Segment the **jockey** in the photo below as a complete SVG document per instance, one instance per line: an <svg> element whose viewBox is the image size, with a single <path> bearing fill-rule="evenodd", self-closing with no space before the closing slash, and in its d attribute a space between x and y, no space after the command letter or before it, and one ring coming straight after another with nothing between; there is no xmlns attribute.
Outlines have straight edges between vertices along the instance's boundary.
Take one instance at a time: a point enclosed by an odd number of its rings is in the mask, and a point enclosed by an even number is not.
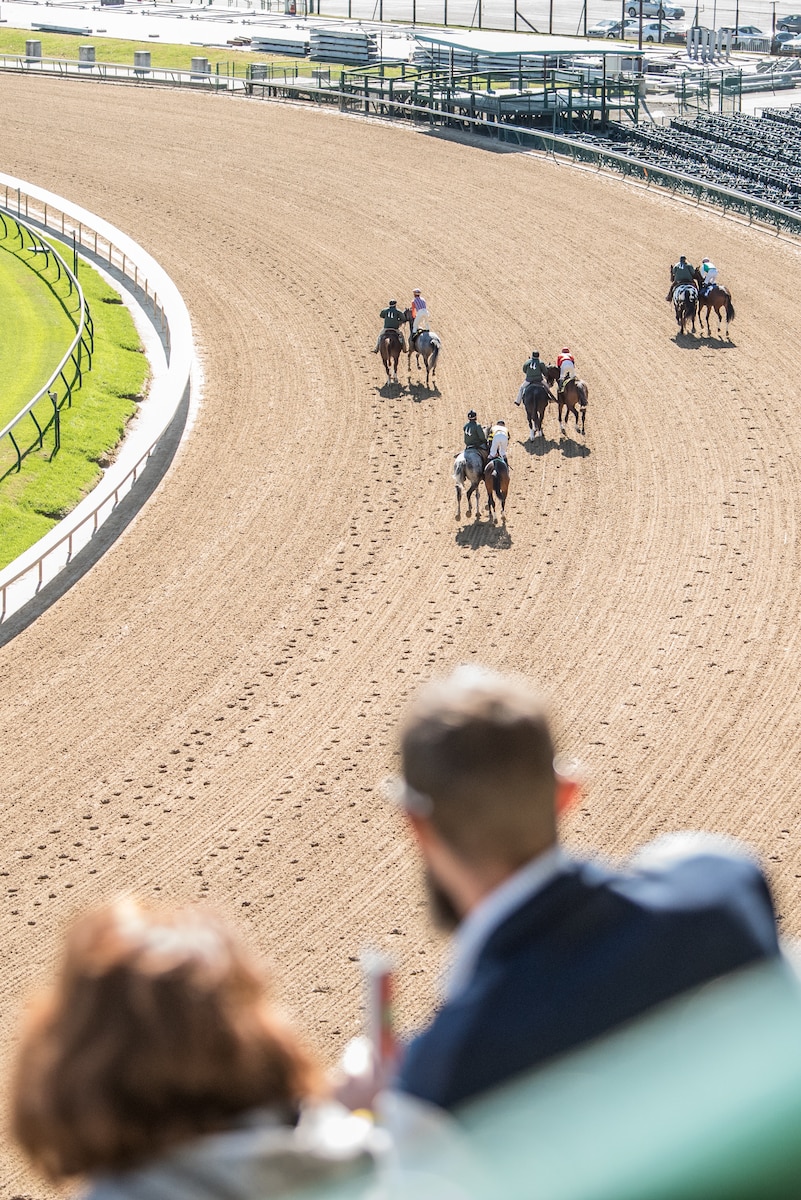
<svg viewBox="0 0 801 1200"><path fill-rule="evenodd" d="M666 300L670 301L673 297L675 289L679 284L694 283L695 270L691 264L687 261L686 256L681 255L678 263L674 264L671 268L671 285Z"/></svg>
<svg viewBox="0 0 801 1200"><path fill-rule="evenodd" d="M538 351L533 349L530 359L523 364L523 370L525 377L524 382L520 387L515 402L516 406L521 404L525 388L531 383L535 383L547 387L548 385L545 376L545 364L541 362Z"/></svg>
<svg viewBox="0 0 801 1200"><path fill-rule="evenodd" d="M387 330L392 329L397 331L401 341L402 350L406 350L405 338L401 327L404 323L406 318L404 314L397 306L397 300L391 299L389 302L388 307L382 310L379 315L384 321L382 333ZM380 333L373 352L378 353L380 341L382 335Z"/></svg>
<svg viewBox="0 0 801 1200"><path fill-rule="evenodd" d="M486 463L489 450L487 442L487 435L483 425L479 425L474 407L467 415L467 423L464 428L464 450L478 450L482 463Z"/></svg>
<svg viewBox="0 0 801 1200"><path fill-rule="evenodd" d="M425 299L422 297L420 288L414 288L413 299L410 308L412 319L412 331L411 338L412 344L418 332L430 329L427 305Z"/></svg>
<svg viewBox="0 0 801 1200"><path fill-rule="evenodd" d="M717 283L718 269L709 258L703 258L700 271L702 289L711 288Z"/></svg>
<svg viewBox="0 0 801 1200"><path fill-rule="evenodd" d="M497 420L488 432L488 436L491 442L489 454L489 459L497 457L507 460L509 435L503 420Z"/></svg>
<svg viewBox="0 0 801 1200"><path fill-rule="evenodd" d="M567 380L576 378L576 371L574 358L569 348L564 347L557 358L557 366L559 369L558 391L561 393Z"/></svg>

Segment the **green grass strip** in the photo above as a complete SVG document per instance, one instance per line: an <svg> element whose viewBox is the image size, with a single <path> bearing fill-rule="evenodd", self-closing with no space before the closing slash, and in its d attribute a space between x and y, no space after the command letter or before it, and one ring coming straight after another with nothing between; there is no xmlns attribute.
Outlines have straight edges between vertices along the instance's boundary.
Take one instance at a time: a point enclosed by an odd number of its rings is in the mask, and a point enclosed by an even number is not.
<svg viewBox="0 0 801 1200"><path fill-rule="evenodd" d="M150 367L130 313L115 290L84 261L80 262L79 277L94 319L95 349L91 371L83 373L83 386L73 392L72 406L61 408L61 450L53 457L54 433L52 426L45 433L43 449L36 449L23 459L21 472L9 471L0 481L0 568L6 566L47 532L88 494L102 476L101 464L108 464L146 387ZM10 456L3 445L0 471L8 468ZM71 251L56 242L52 242L68 262ZM52 404L49 413L43 407L40 423L52 416ZM51 365L52 370L69 341L69 337ZM21 338L36 338L36 333L22 331ZM6 261L4 256L0 258L0 275Z"/></svg>
<svg viewBox="0 0 801 1200"><path fill-rule="evenodd" d="M133 66L135 50L151 51L151 64L153 68L190 71L192 57L201 56L208 58L213 74L219 64L221 74L244 76L249 63L274 63L290 67L297 62L303 73L308 74L322 65L305 59L296 59L286 56L225 48L163 44L156 40L132 41L83 35L58 34L27 30L1 29L0 34L0 54L25 55L26 39L41 40L43 58L78 60L78 45L88 44L95 45L97 62ZM340 69L333 65L332 74ZM230 72L223 67L231 67Z"/></svg>
<svg viewBox="0 0 801 1200"><path fill-rule="evenodd" d="M54 257L33 251L26 233L22 249L13 223L7 219L8 237L2 238L3 229L0 223L0 326L3 332L0 341L0 428L4 428L46 383L68 348L76 332L78 301L76 292L70 295L68 281L63 272L59 281Z"/></svg>

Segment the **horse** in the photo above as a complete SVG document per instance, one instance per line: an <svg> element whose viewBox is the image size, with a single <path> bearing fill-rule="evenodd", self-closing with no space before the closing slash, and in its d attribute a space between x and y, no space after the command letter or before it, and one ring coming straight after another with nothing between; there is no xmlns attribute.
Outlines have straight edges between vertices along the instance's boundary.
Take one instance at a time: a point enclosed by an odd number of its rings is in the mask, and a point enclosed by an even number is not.
<svg viewBox="0 0 801 1200"><path fill-rule="evenodd" d="M725 313L727 322L726 335L730 339L729 326L730 322L734 320L735 312L730 293L727 288L716 283L704 290L700 275L696 271L696 280L698 284L698 307L699 323L703 332L704 309L706 317L707 335L711 337L710 320L710 311L714 308L718 318L718 334L722 334L722 313Z"/></svg>
<svg viewBox="0 0 801 1200"><path fill-rule="evenodd" d="M379 343L379 350L386 373L388 382L398 382L397 372L399 359L403 345L401 336L397 329L384 329L380 336Z"/></svg>
<svg viewBox="0 0 801 1200"><path fill-rule="evenodd" d="M505 504L509 487L509 468L505 459L497 456L488 460L483 473L488 499L488 512L494 519L496 498L500 501L502 516L505 521Z"/></svg>
<svg viewBox="0 0 801 1200"><path fill-rule="evenodd" d="M565 382L557 401L560 432L567 434L567 422L571 413L575 417L576 431L584 435L585 429L585 418L588 401L588 386L584 380L569 378Z"/></svg>
<svg viewBox="0 0 801 1200"><path fill-rule="evenodd" d="M682 335L686 333L685 326L688 321L692 320L692 333L696 332L695 320L698 304L698 290L694 283L681 283L674 289L673 300L676 319Z"/></svg>
<svg viewBox="0 0 801 1200"><path fill-rule="evenodd" d="M438 358L442 348L439 335L427 329L421 329L416 334L412 332L413 326L412 310L406 309L404 315L410 327L410 333L407 353L408 357L407 363L409 374L411 370L411 358L413 351L417 356L417 365L420 370L420 357L422 356L426 371L426 387L429 388L429 377L436 388L436 381L435 377Z"/></svg>
<svg viewBox="0 0 801 1200"><path fill-rule="evenodd" d="M462 488L468 480L470 485L467 491L467 514L471 516L471 499L476 493L476 517L480 512L480 503L477 491L484 476L485 456L476 447L470 446L456 456L453 468L453 477L456 489L457 501L457 507L456 518L460 519Z"/></svg>
<svg viewBox="0 0 801 1200"><path fill-rule="evenodd" d="M542 383L529 383L524 386L522 394L522 402L524 406L530 429L529 440L533 441L542 434L542 423L549 402L555 399L552 392ZM548 384L555 382L558 378L559 372L557 366L547 365L544 372Z"/></svg>

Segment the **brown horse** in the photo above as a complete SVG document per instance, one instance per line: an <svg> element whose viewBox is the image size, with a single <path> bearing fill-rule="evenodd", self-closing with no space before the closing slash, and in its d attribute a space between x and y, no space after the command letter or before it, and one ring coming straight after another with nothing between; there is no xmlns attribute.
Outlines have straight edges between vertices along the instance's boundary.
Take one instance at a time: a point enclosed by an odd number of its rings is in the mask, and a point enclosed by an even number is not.
<svg viewBox="0 0 801 1200"><path fill-rule="evenodd" d="M566 380L561 392L558 397L558 412L560 432L567 434L567 424L571 412L575 419L576 431L583 435L585 431L585 418L588 401L588 388L586 383L582 380L570 378Z"/></svg>
<svg viewBox="0 0 801 1200"><path fill-rule="evenodd" d="M484 480L487 492L489 515L494 519L496 498L500 501L502 516L505 522L505 505L509 487L509 468L505 459L497 456L488 460L484 472Z"/></svg>
<svg viewBox="0 0 801 1200"><path fill-rule="evenodd" d="M710 318L712 308L716 312L718 319L718 334L722 335L722 313L726 315L726 336L730 340L729 324L734 320L735 312L730 292L726 287L715 283L705 290L700 274L697 270L695 276L699 291L698 308L699 322L703 331L704 314L706 318L707 335L711 337Z"/></svg>
<svg viewBox="0 0 801 1200"><path fill-rule="evenodd" d="M403 343L400 333L394 329L385 329L382 333L379 340L379 350L386 373L388 382L398 382L397 371L401 352L403 348Z"/></svg>
<svg viewBox="0 0 801 1200"><path fill-rule="evenodd" d="M542 426L544 417L548 404L556 399L545 384L528 383L523 390L522 399L530 429L529 440L533 441L542 434ZM547 365L544 372L547 383L551 384L558 379L559 371L557 366Z"/></svg>

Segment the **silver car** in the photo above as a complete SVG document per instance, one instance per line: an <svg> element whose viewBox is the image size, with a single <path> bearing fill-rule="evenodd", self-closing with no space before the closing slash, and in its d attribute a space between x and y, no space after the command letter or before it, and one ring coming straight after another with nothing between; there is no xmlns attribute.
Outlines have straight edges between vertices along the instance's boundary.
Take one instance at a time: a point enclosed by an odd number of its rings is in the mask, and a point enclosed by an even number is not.
<svg viewBox="0 0 801 1200"><path fill-rule="evenodd" d="M651 18L660 16L664 19L678 19L685 16L685 10L680 7L666 3L662 0L642 0L642 12L643 16ZM639 17L640 11L640 0L631 0L626 6L626 11L629 17Z"/></svg>

